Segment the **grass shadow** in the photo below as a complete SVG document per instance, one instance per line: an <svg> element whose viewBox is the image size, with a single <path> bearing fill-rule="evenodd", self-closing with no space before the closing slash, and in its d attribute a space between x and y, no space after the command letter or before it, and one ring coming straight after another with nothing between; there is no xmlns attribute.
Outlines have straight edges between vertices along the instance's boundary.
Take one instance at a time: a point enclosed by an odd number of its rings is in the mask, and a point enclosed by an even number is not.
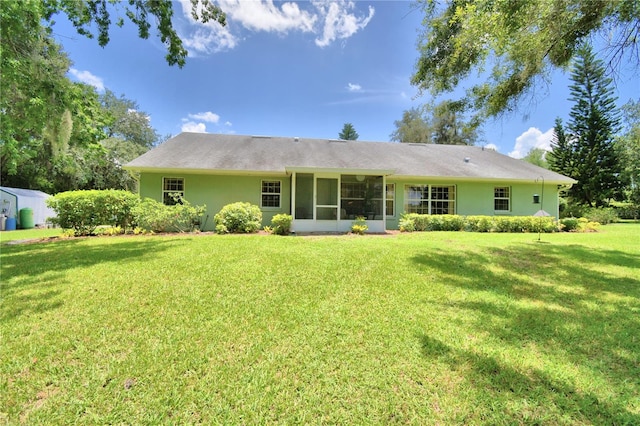
<svg viewBox="0 0 640 426"><path fill-rule="evenodd" d="M486 400L491 401L491 409L496 415L496 420L512 419L519 423L536 423L552 421L560 411L565 417L569 416L578 423L593 424L640 424L640 415L630 412L627 405L615 399L604 400L590 392L583 392L566 378L555 376L539 369L532 369L523 373L494 357L471 350L458 349L423 333L419 338L424 357L431 362L443 362L452 370L464 370L465 380L464 386L472 387L479 390L476 396L475 407L487 407ZM513 400L522 401L527 409L514 410ZM482 417L489 416L483 412Z"/></svg>
<svg viewBox="0 0 640 426"><path fill-rule="evenodd" d="M425 356L438 358L453 366L461 362L471 364L472 380L478 388L485 386L498 397L505 392L516 398L524 398L531 392L557 407L578 413L587 422L611 424L640 424L640 417L624 407L633 405L638 410L637 396L640 392L640 321L640 272L639 259L629 253L613 250L587 248L577 245L543 245L531 244L514 244L503 248L489 247L455 251L437 250L416 255L411 259L417 268L435 271L446 285L463 291L445 301L424 299L431 310L448 310L465 321L463 327L492 342L494 346L516 354L530 347L549 359L559 359L609 383L620 394L605 403L588 392L580 391L566 379L551 376L548 371L537 370L524 372L486 355L451 346L426 335L420 337Z"/></svg>
<svg viewBox="0 0 640 426"><path fill-rule="evenodd" d="M84 239L75 239L44 243L14 245L2 247L1 266L2 281L0 285L3 301L0 320L4 321L26 313L39 313L60 307L64 302L60 295L64 285L68 282L67 275L71 269L88 267L105 263L118 263L126 274L126 264L148 256L155 256L161 251L170 249L181 243L179 239L157 238L138 239L122 238L115 238L103 244L92 245L83 243Z"/></svg>

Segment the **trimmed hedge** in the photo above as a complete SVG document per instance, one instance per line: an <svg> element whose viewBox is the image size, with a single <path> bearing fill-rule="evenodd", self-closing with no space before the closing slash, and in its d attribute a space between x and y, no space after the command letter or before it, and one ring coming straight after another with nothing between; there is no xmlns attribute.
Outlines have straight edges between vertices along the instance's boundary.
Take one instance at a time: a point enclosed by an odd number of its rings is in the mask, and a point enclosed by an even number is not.
<svg viewBox="0 0 640 426"><path fill-rule="evenodd" d="M450 231L519 233L528 232L542 232L547 233L559 231L554 217L514 216L470 216L448 215L428 215L411 213L409 214L403 214L400 220L400 230L404 232L423 231Z"/></svg>
<svg viewBox="0 0 640 426"><path fill-rule="evenodd" d="M47 206L55 211L56 217L51 219L53 223L64 229L73 230L74 236L93 235L97 227L103 225L118 227L125 231L127 227L131 227L134 221L132 211L139 203L139 197L135 194L122 190L83 190L79 191L70 191L59 193L46 200Z"/></svg>

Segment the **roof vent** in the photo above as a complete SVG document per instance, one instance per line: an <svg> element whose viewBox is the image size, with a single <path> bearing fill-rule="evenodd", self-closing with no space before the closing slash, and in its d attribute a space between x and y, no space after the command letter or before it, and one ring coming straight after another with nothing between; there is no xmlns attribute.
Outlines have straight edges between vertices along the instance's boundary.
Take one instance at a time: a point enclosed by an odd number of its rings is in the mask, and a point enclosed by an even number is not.
<svg viewBox="0 0 640 426"><path fill-rule="evenodd" d="M470 157L465 157L464 160L465 163L469 163L470 161Z"/></svg>
<svg viewBox="0 0 640 426"><path fill-rule="evenodd" d="M294 142L299 142L299 137L294 137Z"/></svg>

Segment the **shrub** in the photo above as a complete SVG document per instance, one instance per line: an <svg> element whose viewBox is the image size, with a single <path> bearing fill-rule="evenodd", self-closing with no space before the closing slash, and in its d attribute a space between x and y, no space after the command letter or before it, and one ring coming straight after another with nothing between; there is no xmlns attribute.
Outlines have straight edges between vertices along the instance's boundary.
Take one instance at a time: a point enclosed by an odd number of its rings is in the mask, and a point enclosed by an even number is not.
<svg viewBox="0 0 640 426"><path fill-rule="evenodd" d="M640 216L640 206L628 203L627 204L623 204L619 206L615 207L616 215L617 213L618 218L622 219L631 220L637 220Z"/></svg>
<svg viewBox="0 0 640 426"><path fill-rule="evenodd" d="M399 228L401 232L414 232L415 230L415 223L413 219L404 214L400 219L399 224Z"/></svg>
<svg viewBox="0 0 640 426"><path fill-rule="evenodd" d="M423 231L458 231L481 232L509 232L513 233L530 232L543 232L547 233L557 231L558 229L553 217L513 216L470 216L446 215L433 215L403 214L400 220L400 230L404 232Z"/></svg>
<svg viewBox="0 0 640 426"><path fill-rule="evenodd" d="M293 218L290 214L278 214L273 216L271 223L272 226L270 228L271 232L277 235L287 235L290 233L291 225Z"/></svg>
<svg viewBox="0 0 640 426"><path fill-rule="evenodd" d="M565 218L572 217L577 218L584 217L587 207L577 204L568 202L563 210L561 210L560 215L561 218Z"/></svg>
<svg viewBox="0 0 640 426"><path fill-rule="evenodd" d="M75 236L92 235L98 226L105 225L115 227L119 227L124 231L134 222L133 210L139 203L139 197L131 192L120 190L84 190L82 191L68 191L57 194L46 201L47 205L55 211L56 217L51 219L53 223L66 230L73 230Z"/></svg>
<svg viewBox="0 0 640 426"><path fill-rule="evenodd" d="M214 219L217 233L252 233L257 231L261 228L262 214L259 207L246 202L237 202L225 206L215 215Z"/></svg>
<svg viewBox="0 0 640 426"><path fill-rule="evenodd" d="M493 227L492 220L491 216L467 216L465 222L466 220L465 230L472 232L491 232Z"/></svg>
<svg viewBox="0 0 640 426"><path fill-rule="evenodd" d="M181 198L177 204L173 205L167 205L149 198L145 198L134 210L134 215L136 223L140 229L149 232L191 232L195 230L200 221L200 219L206 210L206 206L192 206L188 201Z"/></svg>
<svg viewBox="0 0 640 426"><path fill-rule="evenodd" d="M368 230L368 226L366 223L366 219L362 216L358 216L352 223L351 227L351 231L352 233L360 235L364 235L367 230Z"/></svg>
<svg viewBox="0 0 640 426"><path fill-rule="evenodd" d="M618 218L616 211L612 208L607 208L602 207L598 208L591 208L587 209L584 215L590 222L597 222L603 225L609 224L610 223L617 222Z"/></svg>
<svg viewBox="0 0 640 426"><path fill-rule="evenodd" d="M579 228L579 220L576 218L565 218L560 220L561 229L564 231L569 232L573 232L578 230Z"/></svg>

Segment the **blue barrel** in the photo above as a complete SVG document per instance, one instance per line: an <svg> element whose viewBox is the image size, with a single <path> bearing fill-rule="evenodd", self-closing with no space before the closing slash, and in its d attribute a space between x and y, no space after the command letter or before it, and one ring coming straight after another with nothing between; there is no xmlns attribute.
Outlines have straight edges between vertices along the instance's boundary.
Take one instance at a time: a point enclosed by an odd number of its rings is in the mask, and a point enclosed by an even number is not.
<svg viewBox="0 0 640 426"><path fill-rule="evenodd" d="M16 230L16 218L14 217L7 217L5 226L5 230L9 231Z"/></svg>

